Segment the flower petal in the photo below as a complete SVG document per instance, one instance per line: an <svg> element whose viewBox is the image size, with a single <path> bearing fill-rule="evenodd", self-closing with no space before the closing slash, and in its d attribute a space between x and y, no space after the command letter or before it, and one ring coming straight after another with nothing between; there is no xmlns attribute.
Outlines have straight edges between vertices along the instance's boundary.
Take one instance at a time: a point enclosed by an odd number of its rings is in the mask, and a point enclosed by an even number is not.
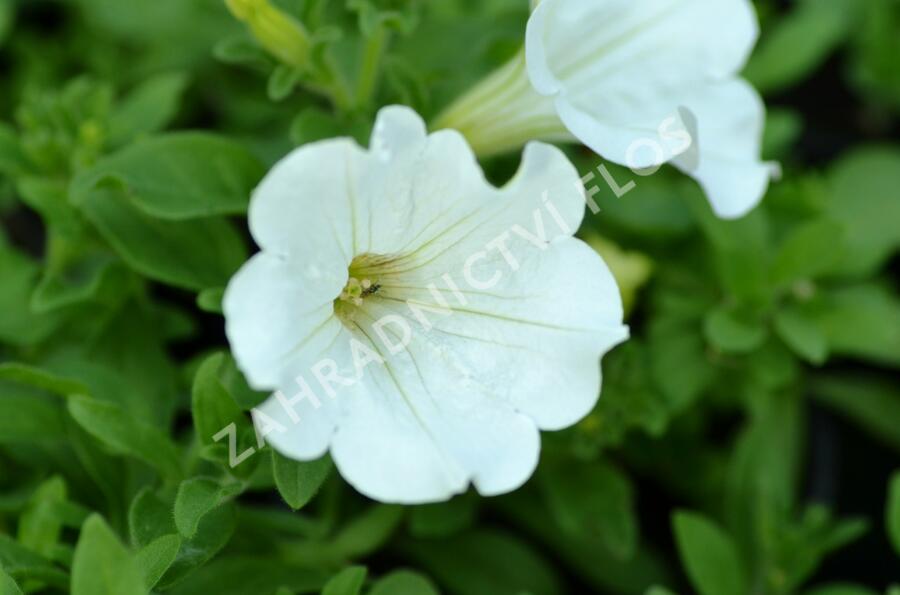
<svg viewBox="0 0 900 595"><path fill-rule="evenodd" d="M600 3L589 0L546 0L537 7L529 21L526 48L529 76L538 92L555 96L557 112L572 135L609 160L637 169L652 168L670 160L699 179L719 215L733 217L745 213L761 199L773 169L758 158L765 109L749 85L735 78L757 38L758 30L752 5L745 0L612 0Z"/></svg>
<svg viewBox="0 0 900 595"><path fill-rule="evenodd" d="M550 95L562 91L576 93L581 85L601 87L608 98L619 100L612 106L602 106L604 110L614 109L626 113L628 98L653 90L661 91L673 84L727 77L736 74L746 61L758 35L758 27L752 4L746 0L560 0L545 0L538 5L529 19L526 36L526 52L529 74L537 92Z"/></svg>
<svg viewBox="0 0 900 595"><path fill-rule="evenodd" d="M254 192L249 209L249 222L252 235L262 249L282 255L290 253L302 255L307 266L324 272L346 269L354 253L353 231L357 218L358 174L366 153L351 139L336 139L307 144L295 150L275 165Z"/></svg>
<svg viewBox="0 0 900 595"><path fill-rule="evenodd" d="M244 265L230 281L223 300L227 336L237 362L251 386L259 390L269 390L293 382L294 374L304 372L303 363L297 368L299 359L305 363L315 359L343 328L334 315L333 301L347 280L346 266L340 263L338 270L314 268L298 260L262 251Z"/></svg>
<svg viewBox="0 0 900 595"><path fill-rule="evenodd" d="M744 215L756 205L764 194L770 180L780 174L777 164L761 162L760 157L765 107L751 85L740 79L733 79L726 82L710 84L698 87L684 99L685 105L697 119L696 152L680 155L673 160L674 165L699 181L718 216L725 218L736 218Z"/></svg>

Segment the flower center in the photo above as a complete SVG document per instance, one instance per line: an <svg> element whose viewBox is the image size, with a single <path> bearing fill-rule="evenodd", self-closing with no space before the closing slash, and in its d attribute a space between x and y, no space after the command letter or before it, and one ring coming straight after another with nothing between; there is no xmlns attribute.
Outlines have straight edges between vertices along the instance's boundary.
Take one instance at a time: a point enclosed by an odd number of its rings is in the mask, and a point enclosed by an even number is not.
<svg viewBox="0 0 900 595"><path fill-rule="evenodd" d="M339 295L334 301L335 312L346 322L353 319L356 309L362 307L366 300L382 292L382 285L379 281L379 268L390 262L391 258L368 254L364 254L354 258L349 267L349 279Z"/></svg>
<svg viewBox="0 0 900 595"><path fill-rule="evenodd" d="M372 282L372 280L368 278L359 279L351 276L341 293L338 299L342 301L351 303L357 306L362 306L364 298L375 293L380 289L380 285Z"/></svg>

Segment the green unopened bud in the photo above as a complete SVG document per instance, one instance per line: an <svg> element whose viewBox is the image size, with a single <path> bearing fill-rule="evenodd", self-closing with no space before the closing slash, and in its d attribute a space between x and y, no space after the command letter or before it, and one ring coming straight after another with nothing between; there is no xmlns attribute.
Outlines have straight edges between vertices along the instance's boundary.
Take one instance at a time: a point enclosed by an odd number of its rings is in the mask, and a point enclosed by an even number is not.
<svg viewBox="0 0 900 595"><path fill-rule="evenodd" d="M246 23L253 35L264 49L284 64L295 67L305 67L308 62L311 45L310 35L302 24L276 7L268 0L225 0L228 7L236 18Z"/></svg>

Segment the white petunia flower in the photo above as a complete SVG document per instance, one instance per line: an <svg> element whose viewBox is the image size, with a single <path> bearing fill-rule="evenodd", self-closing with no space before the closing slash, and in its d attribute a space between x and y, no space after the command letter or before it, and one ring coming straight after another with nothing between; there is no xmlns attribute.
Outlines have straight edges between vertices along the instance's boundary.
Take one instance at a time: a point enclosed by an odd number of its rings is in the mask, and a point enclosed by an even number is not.
<svg viewBox="0 0 900 595"><path fill-rule="evenodd" d="M524 52L452 105L436 122L436 126L460 129L480 156L516 149L531 139L580 141L608 160L639 170L651 170L668 161L699 181L717 214L729 218L743 215L760 201L778 166L760 160L765 111L762 101L752 87L738 76L758 37L758 24L750 0L541 0L528 21Z"/></svg>
<svg viewBox="0 0 900 595"><path fill-rule="evenodd" d="M253 387L277 392L253 413L258 432L280 453L298 460L316 459L329 450L340 472L360 492L383 501L409 503L439 501L466 490L470 482L485 496L514 490L532 474L540 451L539 429L554 430L572 425L592 409L600 390L600 356L628 336L616 283L599 255L572 235L584 217L584 190L577 173L559 149L538 142L527 145L519 173L502 189L493 188L485 179L465 139L453 130L428 135L420 118L409 108L391 107L380 111L368 151L347 138L318 142L297 149L275 166L253 193L249 214L250 229L261 250L232 279L224 299L227 332L235 358Z"/></svg>

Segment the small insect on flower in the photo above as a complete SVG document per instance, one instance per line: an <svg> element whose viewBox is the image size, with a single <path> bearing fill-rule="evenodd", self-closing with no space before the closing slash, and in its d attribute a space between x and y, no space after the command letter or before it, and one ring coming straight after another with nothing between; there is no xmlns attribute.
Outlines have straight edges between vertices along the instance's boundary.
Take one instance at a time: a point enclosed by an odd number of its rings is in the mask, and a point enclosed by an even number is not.
<svg viewBox="0 0 900 595"><path fill-rule="evenodd" d="M423 121L409 108L389 107L379 112L368 151L346 138L306 144L279 162L254 191L249 210L250 230L261 249L231 280L223 302L229 340L237 362L254 388L275 393L252 413L260 436L282 455L298 460L312 460L329 451L342 476L365 495L387 502L420 503L444 500L474 485L485 496L517 489L532 474L539 457L541 429L554 430L572 425L592 410L600 392L600 356L627 337L619 293L612 275L598 254L572 235L584 216L585 198L580 176L560 150L537 142L527 146L519 173L501 190L489 185L463 137L453 130L427 134Z"/></svg>

